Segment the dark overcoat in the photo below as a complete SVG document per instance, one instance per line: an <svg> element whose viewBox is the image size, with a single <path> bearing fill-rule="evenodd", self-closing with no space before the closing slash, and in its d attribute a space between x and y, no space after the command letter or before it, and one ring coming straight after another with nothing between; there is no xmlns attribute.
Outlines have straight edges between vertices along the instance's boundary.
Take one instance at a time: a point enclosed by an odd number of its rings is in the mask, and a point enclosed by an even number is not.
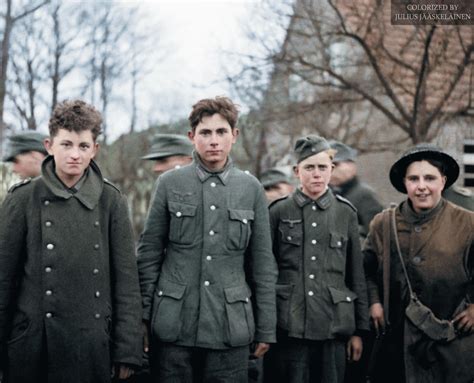
<svg viewBox="0 0 474 383"><path fill-rule="evenodd" d="M50 156L43 164L43 176L12 188L2 205L0 213L0 341L7 349L6 369L9 382L33 382L47 378L49 382L110 382L111 363L140 364L141 350L141 312L138 279L132 232L125 198L114 186L104 180L97 165L92 161L80 189L74 194L67 190L53 172L54 160Z"/></svg>

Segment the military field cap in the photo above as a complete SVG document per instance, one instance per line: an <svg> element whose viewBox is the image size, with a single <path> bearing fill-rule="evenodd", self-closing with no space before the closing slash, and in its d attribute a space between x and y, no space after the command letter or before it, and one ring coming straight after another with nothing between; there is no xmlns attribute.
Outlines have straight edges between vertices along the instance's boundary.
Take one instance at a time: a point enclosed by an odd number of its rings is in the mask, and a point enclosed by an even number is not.
<svg viewBox="0 0 474 383"><path fill-rule="evenodd" d="M411 148L404 153L400 159L393 164L390 170L390 180L392 184L399 192L403 193L407 192L403 181L406 173L407 168L412 162L431 159L439 161L444 165L446 179L445 189L449 188L457 179L460 171L459 166L454 158L442 151L442 149L432 144L422 143Z"/></svg>
<svg viewBox="0 0 474 383"><path fill-rule="evenodd" d="M327 140L322 137L315 135L308 135L308 136L300 138L296 141L295 148L294 148L298 163L311 156L319 153L323 151L331 149L329 144Z"/></svg>
<svg viewBox="0 0 474 383"><path fill-rule="evenodd" d="M14 161L15 157L20 154L35 151L48 155L44 145L44 139L49 136L36 132L31 131L13 135L9 137L9 142L7 146L7 152L3 159L4 162L9 162Z"/></svg>
<svg viewBox="0 0 474 383"><path fill-rule="evenodd" d="M187 137L183 135L173 134L156 134L152 140L150 149L147 155L143 156L142 159L151 160L155 160L171 156L179 155L188 156L192 156L193 146L191 142Z"/></svg>
<svg viewBox="0 0 474 383"><path fill-rule="evenodd" d="M289 178L283 171L279 170L276 168L271 168L262 173L260 177L260 181L263 187L266 188L271 187L280 183L286 183L290 184L290 182Z"/></svg>
<svg viewBox="0 0 474 383"><path fill-rule="evenodd" d="M329 143L331 148L337 151L333 160L335 162L352 161L356 161L355 160L357 156L357 150L356 150L349 146L341 142L334 140L330 140Z"/></svg>

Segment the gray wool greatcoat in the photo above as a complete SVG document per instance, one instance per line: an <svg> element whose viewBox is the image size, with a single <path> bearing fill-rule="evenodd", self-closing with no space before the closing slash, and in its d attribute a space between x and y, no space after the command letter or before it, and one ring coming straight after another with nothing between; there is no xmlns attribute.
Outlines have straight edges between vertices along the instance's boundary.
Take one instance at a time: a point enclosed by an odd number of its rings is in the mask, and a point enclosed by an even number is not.
<svg viewBox="0 0 474 383"><path fill-rule="evenodd" d="M0 342L8 354L5 366L9 382L36 382L43 379L53 382L81 383L110 381L111 363L141 365L141 305L134 245L126 200L115 187L103 179L97 165L92 161L82 185L75 195L68 191L53 172L54 160L49 156L43 164L43 176L25 182L12 188L4 201L0 211Z"/></svg>
<svg viewBox="0 0 474 383"><path fill-rule="evenodd" d="M158 178L155 193L138 249L138 260L144 311L143 319L150 322L152 336L161 341L183 346L219 349L248 345L254 340L258 342L274 342L276 326L275 285L277 274L276 264L272 254L267 204L262 187L256 178L233 167L231 159L221 173L208 172L195 154L195 162L182 168L171 170Z"/></svg>

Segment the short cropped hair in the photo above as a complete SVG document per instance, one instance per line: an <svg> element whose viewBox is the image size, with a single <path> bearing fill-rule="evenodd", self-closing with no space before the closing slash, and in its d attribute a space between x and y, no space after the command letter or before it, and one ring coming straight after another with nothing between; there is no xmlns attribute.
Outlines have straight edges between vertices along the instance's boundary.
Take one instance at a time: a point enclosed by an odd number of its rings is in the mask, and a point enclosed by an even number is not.
<svg viewBox="0 0 474 383"><path fill-rule="evenodd" d="M238 106L233 103L231 99L223 96L218 96L213 99L203 99L194 104L188 119L193 132L205 116L206 117L211 116L217 113L227 120L232 129L236 128L238 116Z"/></svg>
<svg viewBox="0 0 474 383"><path fill-rule="evenodd" d="M60 129L65 129L69 131L78 133L84 131L91 130L94 142L101 132L102 116L93 106L81 100L66 100L60 103L58 103L54 109L49 121L49 131L51 138L55 137Z"/></svg>

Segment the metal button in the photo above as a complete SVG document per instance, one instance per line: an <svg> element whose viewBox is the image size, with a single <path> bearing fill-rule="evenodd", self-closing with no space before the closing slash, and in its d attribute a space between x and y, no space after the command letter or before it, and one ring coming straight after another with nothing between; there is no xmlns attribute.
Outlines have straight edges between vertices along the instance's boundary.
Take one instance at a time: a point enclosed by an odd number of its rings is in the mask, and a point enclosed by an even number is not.
<svg viewBox="0 0 474 383"><path fill-rule="evenodd" d="M212 261L212 256L208 255L207 257L206 255L206 260L210 261L211 259Z"/></svg>
<svg viewBox="0 0 474 383"><path fill-rule="evenodd" d="M46 221L45 224L46 227L51 227L52 226L52 222L50 221Z"/></svg>
<svg viewBox="0 0 474 383"><path fill-rule="evenodd" d="M309 296L313 296L314 294L314 292L313 291L309 291L308 294Z"/></svg>
<svg viewBox="0 0 474 383"><path fill-rule="evenodd" d="M314 239L310 242L314 245L317 244L317 240Z"/></svg>
<svg viewBox="0 0 474 383"><path fill-rule="evenodd" d="M350 297L346 297L346 301L349 302L353 301L352 300Z"/></svg>
<svg viewBox="0 0 474 383"><path fill-rule="evenodd" d="M309 277L310 279L314 279L315 278L314 274L310 274Z"/></svg>
<svg viewBox="0 0 474 383"><path fill-rule="evenodd" d="M313 205L312 208L312 210L316 210L317 209L316 206Z"/></svg>
<svg viewBox="0 0 474 383"><path fill-rule="evenodd" d="M214 211L215 209L216 211L216 206L215 205L211 205L210 208L210 210Z"/></svg>
<svg viewBox="0 0 474 383"><path fill-rule="evenodd" d="M100 245L99 244L95 244L94 247L94 249L97 249L95 250L99 249Z"/></svg>
<svg viewBox="0 0 474 383"><path fill-rule="evenodd" d="M100 292L98 291L95 292L95 297L98 297L96 298L100 297Z"/></svg>
<svg viewBox="0 0 474 383"><path fill-rule="evenodd" d="M94 315L95 319L100 319L101 315L98 313L97 313Z"/></svg>
<svg viewBox="0 0 474 383"><path fill-rule="evenodd" d="M211 236L215 235L215 233L212 229L209 233L210 237Z"/></svg>
<svg viewBox="0 0 474 383"><path fill-rule="evenodd" d="M54 249L54 245L52 244L47 244L46 248L49 250L53 250Z"/></svg>
<svg viewBox="0 0 474 383"><path fill-rule="evenodd" d="M95 268L94 270L93 268L93 274L98 274L99 273L99 269Z"/></svg>
<svg viewBox="0 0 474 383"><path fill-rule="evenodd" d="M317 227L317 223L315 222L313 222L312 225L312 227Z"/></svg>
<svg viewBox="0 0 474 383"><path fill-rule="evenodd" d="M420 233L422 231L422 227L418 226L415 226L414 229L416 233Z"/></svg>
<svg viewBox="0 0 474 383"><path fill-rule="evenodd" d="M215 182L211 182L210 186L214 188L215 186L216 188L216 183Z"/></svg>
<svg viewBox="0 0 474 383"><path fill-rule="evenodd" d="M337 245L338 247L342 245L342 242L341 241L337 241Z"/></svg>
<svg viewBox="0 0 474 383"><path fill-rule="evenodd" d="M52 291L50 290L46 290L45 293L45 295L50 296L52 295Z"/></svg>
<svg viewBox="0 0 474 383"><path fill-rule="evenodd" d="M45 267L45 271L46 273L50 273L52 271L51 267Z"/></svg>
<svg viewBox="0 0 474 383"><path fill-rule="evenodd" d="M48 312L45 314L46 318L52 318L53 314L49 312Z"/></svg>
<svg viewBox="0 0 474 383"><path fill-rule="evenodd" d="M204 281L204 285L207 286L211 285L210 284L210 282L208 281Z"/></svg>
<svg viewBox="0 0 474 383"><path fill-rule="evenodd" d="M182 214L179 210L177 213L176 211L176 217L178 217L178 218L182 216Z"/></svg>
<svg viewBox="0 0 474 383"><path fill-rule="evenodd" d="M311 260L314 261L316 260L316 256L311 256Z"/></svg>
<svg viewBox="0 0 474 383"><path fill-rule="evenodd" d="M417 264L419 264L421 262L421 258L419 256L415 256L413 259L413 262Z"/></svg>
<svg viewBox="0 0 474 383"><path fill-rule="evenodd" d="M292 238L291 236L287 236L287 240L289 241L293 239Z"/></svg>
<svg viewBox="0 0 474 383"><path fill-rule="evenodd" d="M163 295L163 291L160 290L158 293L158 296L162 296Z"/></svg>
<svg viewBox="0 0 474 383"><path fill-rule="evenodd" d="M249 298L247 296L245 299L246 302L249 302Z"/></svg>
<svg viewBox="0 0 474 383"><path fill-rule="evenodd" d="M247 170L245 170L244 173L248 175L251 173Z"/></svg>
<svg viewBox="0 0 474 383"><path fill-rule="evenodd" d="M99 221L95 221L94 224L95 227L98 227L99 225Z"/></svg>
<svg viewBox="0 0 474 383"><path fill-rule="evenodd" d="M51 203L50 202L49 200L45 200L44 203L45 206L47 206Z"/></svg>
<svg viewBox="0 0 474 383"><path fill-rule="evenodd" d="M246 224L248 223L248 220L244 218L242 221L245 225Z"/></svg>

